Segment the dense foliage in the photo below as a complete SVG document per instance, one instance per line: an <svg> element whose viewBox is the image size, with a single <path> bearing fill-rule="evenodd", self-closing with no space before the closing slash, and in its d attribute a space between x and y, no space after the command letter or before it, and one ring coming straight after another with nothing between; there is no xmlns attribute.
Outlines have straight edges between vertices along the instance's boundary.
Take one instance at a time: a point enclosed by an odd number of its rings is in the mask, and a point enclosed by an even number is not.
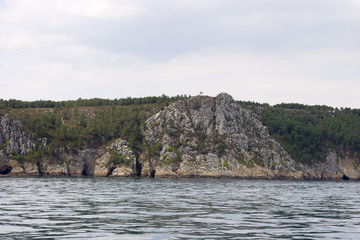
<svg viewBox="0 0 360 240"><path fill-rule="evenodd" d="M97 98L89 99L83 99L79 98L78 100L58 101L45 100L31 101L25 101L12 99L6 100L0 99L0 109L10 109L33 108L48 108L69 107L88 106L86 107L95 106L125 106L134 105L149 104L169 102L172 101L185 99L188 97L185 95L180 95L173 97L163 95L160 97L154 97L132 98L131 97L120 99L112 99L114 100Z"/></svg>
<svg viewBox="0 0 360 240"><path fill-rule="evenodd" d="M336 151L340 154L352 154L356 156L360 153L360 109L343 108L339 109L325 106L310 106L298 104L280 104L272 107L266 106L260 107L258 112L260 116L260 120L266 125L271 136L276 139L293 158L300 162L307 163L312 163L320 160L324 160L328 151Z"/></svg>

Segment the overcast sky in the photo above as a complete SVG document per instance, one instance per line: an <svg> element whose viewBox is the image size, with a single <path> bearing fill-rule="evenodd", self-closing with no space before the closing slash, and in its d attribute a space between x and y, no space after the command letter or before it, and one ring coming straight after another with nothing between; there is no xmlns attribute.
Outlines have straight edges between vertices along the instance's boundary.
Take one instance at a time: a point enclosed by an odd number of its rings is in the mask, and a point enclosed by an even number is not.
<svg viewBox="0 0 360 240"><path fill-rule="evenodd" d="M186 94L197 95L201 91L206 95L214 96L221 92L227 92L236 99L274 104L285 102L294 102L314 105L323 104L338 107L360 108L360 0L165 0L0 0L0 98L7 99L36 100L40 99L63 100L82 98L115 98Z"/></svg>

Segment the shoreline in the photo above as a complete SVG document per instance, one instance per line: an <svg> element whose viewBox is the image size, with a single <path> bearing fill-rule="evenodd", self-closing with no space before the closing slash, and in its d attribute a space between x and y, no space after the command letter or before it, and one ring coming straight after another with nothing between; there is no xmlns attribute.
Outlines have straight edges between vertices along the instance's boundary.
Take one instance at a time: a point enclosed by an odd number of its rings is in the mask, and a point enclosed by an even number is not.
<svg viewBox="0 0 360 240"><path fill-rule="evenodd" d="M43 175L31 174L7 174L5 175L0 175L0 178L76 178L99 179L107 179L105 178L114 179L227 179L250 180L273 180L296 181L356 181L360 181L360 179L348 178L350 179L343 179L342 177L322 178L314 178L304 177L300 178L288 177L268 177L268 178L253 176L238 176L220 175L216 176L212 175L183 175L179 176L171 175L161 175L153 177L145 176L138 176L134 175L124 176L86 176L82 175L54 174Z"/></svg>

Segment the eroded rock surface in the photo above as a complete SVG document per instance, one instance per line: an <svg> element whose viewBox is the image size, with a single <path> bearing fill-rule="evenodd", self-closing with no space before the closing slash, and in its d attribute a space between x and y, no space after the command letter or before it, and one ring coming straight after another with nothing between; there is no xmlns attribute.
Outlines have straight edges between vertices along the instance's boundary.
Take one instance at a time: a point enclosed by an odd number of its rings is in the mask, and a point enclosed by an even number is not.
<svg viewBox="0 0 360 240"><path fill-rule="evenodd" d="M6 154L11 155L23 155L28 154L31 150L36 148L35 144L31 140L31 134L26 134L23 130L23 126L19 120L13 120L10 115L6 114L0 118L0 145ZM46 145L46 139L41 139L41 141L44 141L44 145ZM41 148L40 144L38 147Z"/></svg>
<svg viewBox="0 0 360 240"><path fill-rule="evenodd" d="M223 93L216 97L200 96L193 97L185 101L180 101L172 104L146 121L144 129L144 136L151 146L161 143L161 150L153 156L148 156L149 162L144 164L144 174L154 171L157 176L224 176L264 178L282 177L301 178L302 172L296 170L296 163L289 155L276 141L271 138L266 129L250 112L236 103L230 95Z"/></svg>

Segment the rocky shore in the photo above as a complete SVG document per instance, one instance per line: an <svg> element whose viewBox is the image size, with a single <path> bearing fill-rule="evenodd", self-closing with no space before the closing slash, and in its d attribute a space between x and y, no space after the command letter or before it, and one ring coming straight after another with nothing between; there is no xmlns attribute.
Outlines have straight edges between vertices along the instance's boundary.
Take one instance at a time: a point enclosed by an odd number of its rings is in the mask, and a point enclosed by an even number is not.
<svg viewBox="0 0 360 240"><path fill-rule="evenodd" d="M147 177L221 177L244 178L281 179L341 179L345 176L349 179L360 179L359 159L348 156L338 156L335 151L329 150L325 161L316 163L312 165L306 165L296 162L269 134L266 128L254 115L251 111L242 107L234 101L230 95L223 93L215 97L198 96L173 103L168 106L148 119L143 126L144 144L143 152L134 152L124 139L117 139L110 145L97 148L69 151L65 148L57 147L53 156L38 156L31 158L33 152L47 147L47 139L41 139L33 140L31 133L26 133L20 121L12 118L7 114L1 116L0 133L0 176L75 176L120 177L136 176ZM26 158L20 158L15 156L29 156Z"/></svg>

